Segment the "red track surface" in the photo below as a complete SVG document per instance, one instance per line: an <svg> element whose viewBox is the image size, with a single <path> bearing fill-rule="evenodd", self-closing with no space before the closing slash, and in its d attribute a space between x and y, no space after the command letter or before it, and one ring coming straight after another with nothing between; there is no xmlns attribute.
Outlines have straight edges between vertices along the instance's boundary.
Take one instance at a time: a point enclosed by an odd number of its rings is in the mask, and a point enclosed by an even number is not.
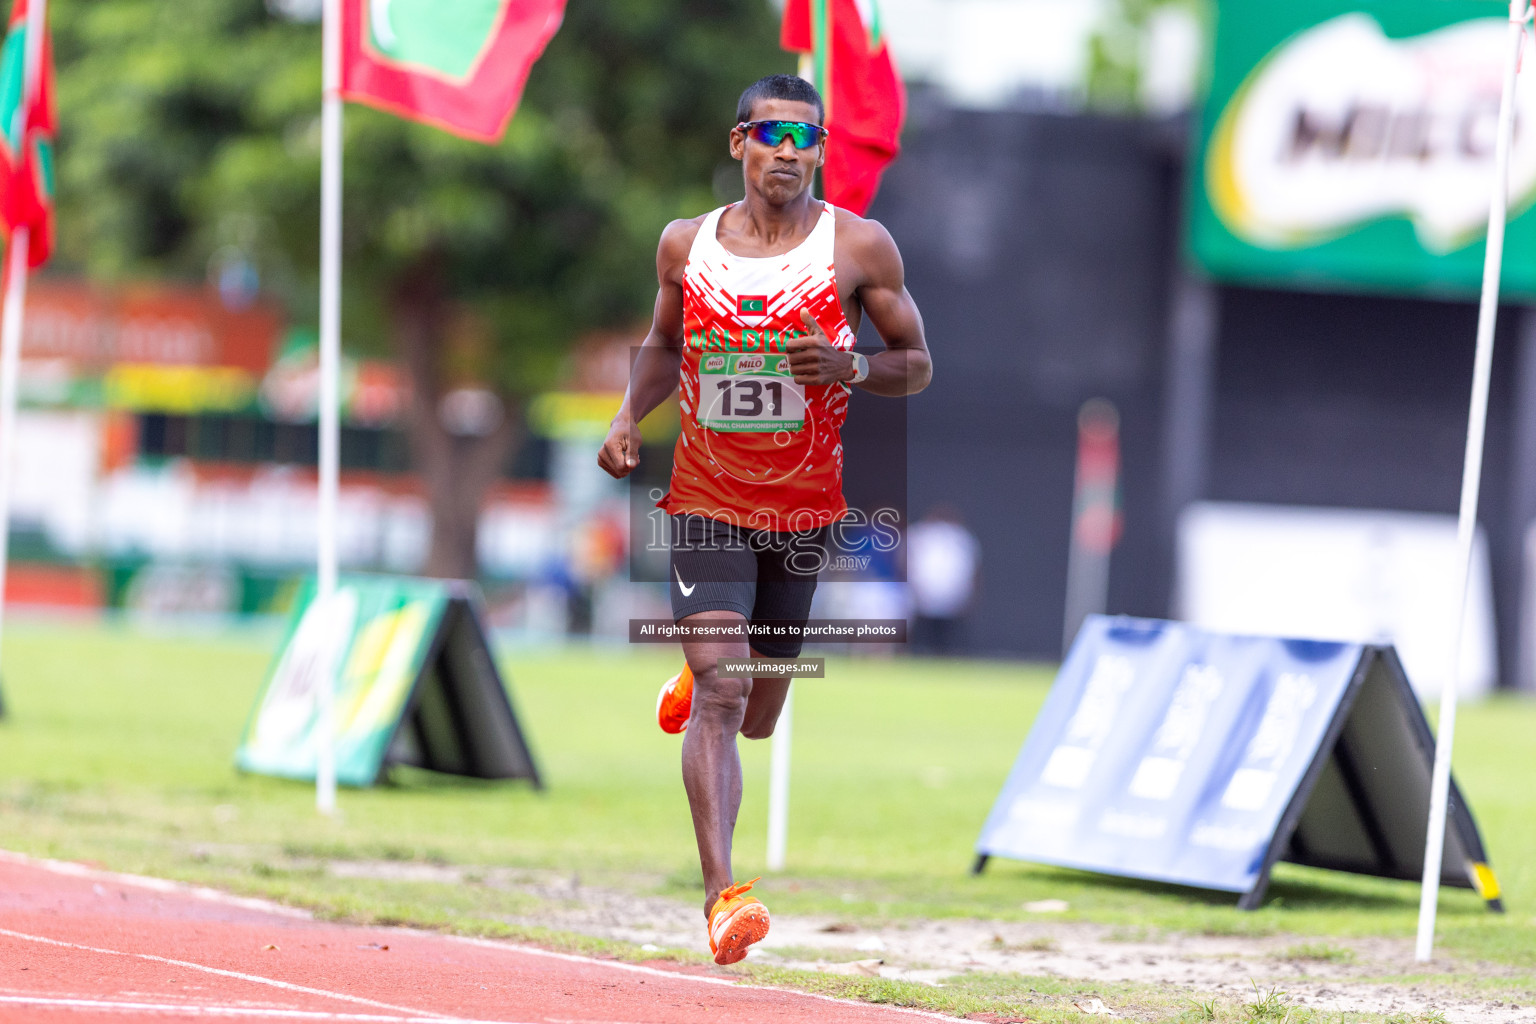
<svg viewBox="0 0 1536 1024"><path fill-rule="evenodd" d="M220 1020L224 1021L493 1022L500 1024L710 1024L775 1021L827 1024L896 1024L934 1015L733 984L729 979L595 960L495 942L462 939L401 929L358 927L317 922L295 911L172 884L0 854L0 1022Z"/></svg>

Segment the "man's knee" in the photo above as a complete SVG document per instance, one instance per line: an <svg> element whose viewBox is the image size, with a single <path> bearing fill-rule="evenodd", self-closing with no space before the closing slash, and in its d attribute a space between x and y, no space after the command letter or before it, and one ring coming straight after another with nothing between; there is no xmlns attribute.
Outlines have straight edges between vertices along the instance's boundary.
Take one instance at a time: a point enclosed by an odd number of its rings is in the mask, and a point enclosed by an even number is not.
<svg viewBox="0 0 1536 1024"><path fill-rule="evenodd" d="M718 676L713 669L706 673L696 674L693 701L693 714L724 720L737 719L744 715L752 687L751 680Z"/></svg>

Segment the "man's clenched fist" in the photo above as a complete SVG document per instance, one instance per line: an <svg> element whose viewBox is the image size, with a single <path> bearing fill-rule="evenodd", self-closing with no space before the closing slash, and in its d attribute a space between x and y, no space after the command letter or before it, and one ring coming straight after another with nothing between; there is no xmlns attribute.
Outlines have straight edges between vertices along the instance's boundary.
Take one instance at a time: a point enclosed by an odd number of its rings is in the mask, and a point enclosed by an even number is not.
<svg viewBox="0 0 1536 1024"><path fill-rule="evenodd" d="M637 426L624 415L615 419L598 456L598 461L601 468L614 478L621 479L627 476L638 464L641 436Z"/></svg>

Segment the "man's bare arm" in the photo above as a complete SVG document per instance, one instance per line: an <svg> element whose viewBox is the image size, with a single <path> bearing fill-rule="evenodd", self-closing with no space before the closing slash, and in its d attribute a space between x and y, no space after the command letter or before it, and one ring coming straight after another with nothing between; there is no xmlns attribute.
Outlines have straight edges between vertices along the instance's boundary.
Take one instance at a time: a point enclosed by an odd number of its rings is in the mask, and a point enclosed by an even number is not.
<svg viewBox="0 0 1536 1024"><path fill-rule="evenodd" d="M681 332L653 326L637 352L624 400L615 418L641 421L663 402L676 389L682 355ZM656 315L658 321L670 320L670 311L663 308L667 303L666 289L658 293Z"/></svg>
<svg viewBox="0 0 1536 1024"><path fill-rule="evenodd" d="M855 293L865 314L878 331L888 351L869 357L869 376L857 386L874 394L894 397L917 393L927 387L932 377L932 366L920 313L912 297L905 287L903 262L896 244L884 227L875 221L856 221L848 225L851 255L862 272L863 281Z"/></svg>
<svg viewBox="0 0 1536 1024"><path fill-rule="evenodd" d="M904 284L904 269L898 249L886 230L876 222L854 218L841 222L836 259L839 273L849 273L859 282L854 296L878 331L888 350L869 358L869 375L855 386L881 396L898 397L919 392L930 384L932 373L921 317ZM808 333L792 338L786 345L795 382L808 385L826 385L839 382L851 383L855 372L852 353L833 347L824 329L807 310L801 312Z"/></svg>
<svg viewBox="0 0 1536 1024"><path fill-rule="evenodd" d="M613 477L623 478L638 465L641 440L638 424L676 389L682 357L683 322L682 271L700 221L674 221L665 229L658 247L657 267L660 286L653 314L653 323L638 352L624 399L598 456L599 465Z"/></svg>

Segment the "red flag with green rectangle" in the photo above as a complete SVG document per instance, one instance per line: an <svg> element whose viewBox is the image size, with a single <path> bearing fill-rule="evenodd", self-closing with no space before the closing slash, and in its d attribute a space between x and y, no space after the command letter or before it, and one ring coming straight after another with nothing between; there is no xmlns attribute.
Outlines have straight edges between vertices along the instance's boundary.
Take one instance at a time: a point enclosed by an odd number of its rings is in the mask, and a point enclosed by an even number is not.
<svg viewBox="0 0 1536 1024"><path fill-rule="evenodd" d="M830 203L862 215L874 197L885 167L899 154L899 138L905 114L906 96L881 27L877 0L787 0L781 32L781 45L789 51L812 54L817 86L827 106L828 150L822 173L825 196Z"/></svg>
<svg viewBox="0 0 1536 1024"><path fill-rule="evenodd" d="M44 32L36 71L37 79L28 102L25 78L28 43L28 0L15 0L0 56L0 215L7 237L18 227L29 228L28 263L33 268L47 261L52 249L54 176L53 143L55 132L51 43Z"/></svg>
<svg viewBox="0 0 1536 1024"><path fill-rule="evenodd" d="M342 94L348 99L372 105L480 142L499 140L515 110L532 67L561 23L565 0L342 0Z"/></svg>

